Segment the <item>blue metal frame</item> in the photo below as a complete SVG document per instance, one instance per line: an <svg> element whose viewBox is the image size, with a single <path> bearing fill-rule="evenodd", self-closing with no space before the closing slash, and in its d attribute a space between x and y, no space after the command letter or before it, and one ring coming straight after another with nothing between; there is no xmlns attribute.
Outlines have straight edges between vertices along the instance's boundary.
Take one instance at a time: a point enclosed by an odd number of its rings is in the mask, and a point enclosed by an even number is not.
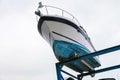
<svg viewBox="0 0 120 80"><path fill-rule="evenodd" d="M63 76L62 78L61 70L63 66L63 65L58 64L60 63L56 63L56 68L57 76L57 80L64 80Z"/></svg>
<svg viewBox="0 0 120 80"><path fill-rule="evenodd" d="M62 72L78 80L82 80L83 77L86 76L93 74L99 73L112 70L120 68L120 65L111 66L109 67L97 70L86 73L85 73L78 75L76 76L78 77L71 75L73 74L71 74L67 72L62 70L62 68L64 65L69 63L70 62L79 60L83 60L88 58L97 56L110 53L110 52L114 52L115 51L120 50L120 45L118 45L113 47L112 47L98 51L97 51L93 53L89 54L76 58L62 62L60 62L56 63L56 67L57 75L58 80L64 80L64 79L61 73Z"/></svg>

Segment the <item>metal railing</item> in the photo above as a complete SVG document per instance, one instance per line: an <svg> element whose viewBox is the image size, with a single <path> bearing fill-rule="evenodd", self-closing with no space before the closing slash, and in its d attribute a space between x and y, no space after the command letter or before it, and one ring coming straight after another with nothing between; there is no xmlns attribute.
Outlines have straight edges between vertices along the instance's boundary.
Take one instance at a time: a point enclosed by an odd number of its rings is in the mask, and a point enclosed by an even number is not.
<svg viewBox="0 0 120 80"><path fill-rule="evenodd" d="M63 17L72 21L76 23L84 37L89 40L90 40L87 33L80 24L78 20L70 13L69 12L57 7L52 6L44 5L40 2L39 1L39 5L36 12L34 13L36 14L40 16L40 17L46 15L50 16L48 15L50 15ZM60 14L56 13L58 12L55 13L55 11L60 11ZM36 17L36 18L38 22L38 17ZM53 9L52 12L51 11L50 13L51 9ZM52 15L52 13L53 13L53 14Z"/></svg>
<svg viewBox="0 0 120 80"><path fill-rule="evenodd" d="M77 25L80 26L80 24L79 21L72 14L62 9L61 8L55 7L54 6L42 5L42 3L40 2L37 11L41 11L42 8L45 8L46 14L45 13L44 14L42 13L40 15L51 15L50 11L49 11L50 9L47 8L53 8L53 9L59 10L61 12L61 14L57 14L58 16L65 17L65 18L68 18L71 19L73 22L75 22ZM70 16L70 17L68 17L63 14L66 14L67 15ZM53 15L56 15L56 13L54 13ZM72 17L70 18L70 17ZM55 11L55 10L54 10Z"/></svg>

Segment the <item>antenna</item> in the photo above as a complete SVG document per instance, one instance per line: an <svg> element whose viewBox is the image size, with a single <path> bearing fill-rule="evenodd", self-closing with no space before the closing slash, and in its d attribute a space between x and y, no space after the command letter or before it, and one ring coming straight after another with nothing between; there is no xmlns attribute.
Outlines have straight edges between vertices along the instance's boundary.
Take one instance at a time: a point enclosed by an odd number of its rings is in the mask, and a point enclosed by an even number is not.
<svg viewBox="0 0 120 80"><path fill-rule="evenodd" d="M41 16L41 12L39 12L41 11L38 9L43 7L42 2L37 3L39 4L37 11L35 11L35 13L36 15Z"/></svg>
<svg viewBox="0 0 120 80"><path fill-rule="evenodd" d="M39 16L41 16L41 13L38 9L36 12L35 10L35 14Z"/></svg>
<svg viewBox="0 0 120 80"><path fill-rule="evenodd" d="M43 7L42 2L37 3L39 4L38 8L42 8Z"/></svg>

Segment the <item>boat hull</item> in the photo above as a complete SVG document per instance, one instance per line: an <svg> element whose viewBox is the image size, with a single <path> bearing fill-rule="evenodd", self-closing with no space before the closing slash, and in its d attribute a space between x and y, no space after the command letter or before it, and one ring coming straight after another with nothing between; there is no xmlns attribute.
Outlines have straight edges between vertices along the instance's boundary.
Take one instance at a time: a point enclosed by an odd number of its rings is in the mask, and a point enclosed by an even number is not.
<svg viewBox="0 0 120 80"><path fill-rule="evenodd" d="M82 28L78 26L73 22L71 20L67 19L57 16L42 16L39 21L38 26L38 30L42 36L51 46L57 59L60 61L63 61L77 57L79 57L90 53L95 51L95 49L92 44L89 38ZM68 67L76 71L82 73L80 72L95 70L93 69L100 66L100 63L98 57L94 57L92 58L91 58L84 60L72 62L66 65Z"/></svg>

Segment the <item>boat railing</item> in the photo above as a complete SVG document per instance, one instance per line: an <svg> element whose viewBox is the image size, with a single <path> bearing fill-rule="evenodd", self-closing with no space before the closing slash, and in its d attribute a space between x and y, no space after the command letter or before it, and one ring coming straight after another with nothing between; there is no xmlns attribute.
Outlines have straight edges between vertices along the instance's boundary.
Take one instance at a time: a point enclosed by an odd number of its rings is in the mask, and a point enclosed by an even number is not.
<svg viewBox="0 0 120 80"><path fill-rule="evenodd" d="M83 31L81 31L83 35L87 38L89 38L87 34L87 33L80 24L78 20L70 13L67 11L57 7L47 5L43 5L40 1L39 4L37 11L40 13L35 13L39 15L39 16L50 15L55 15L66 18L70 19L71 21L75 22L80 29L81 30ZM58 14L58 12L59 12L59 13Z"/></svg>
<svg viewBox="0 0 120 80"><path fill-rule="evenodd" d="M74 22L79 26L80 26L80 24L78 20L70 13L69 12L57 7L46 5L42 5L41 1L39 4L38 10L37 8L38 12L40 10L41 12L43 8L44 9L42 13L40 14L43 15L57 15L63 17L68 18L72 20ZM60 12L60 14L56 13L58 12L55 13L56 10L59 10ZM52 8L54 9L49 9ZM54 11L49 11L52 10ZM44 12L44 13L43 14L43 12ZM53 13L55 14L52 14ZM66 14L66 15L65 16L65 14Z"/></svg>

